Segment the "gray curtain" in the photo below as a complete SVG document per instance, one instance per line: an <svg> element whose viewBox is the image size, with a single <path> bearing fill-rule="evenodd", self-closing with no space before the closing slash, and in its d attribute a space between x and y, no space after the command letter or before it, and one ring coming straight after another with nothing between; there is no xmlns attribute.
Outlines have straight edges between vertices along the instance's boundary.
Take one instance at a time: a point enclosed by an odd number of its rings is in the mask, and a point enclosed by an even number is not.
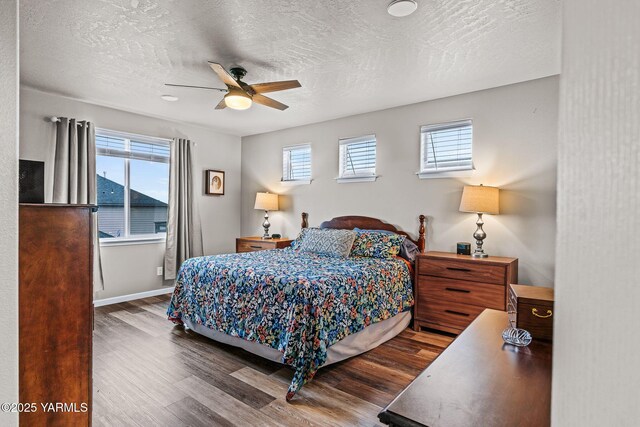
<svg viewBox="0 0 640 427"><path fill-rule="evenodd" d="M197 205L197 196L195 188L197 179L193 166L193 152L194 144L189 140L175 138L171 144L168 211L166 249L164 263L164 276L165 280L175 279L178 270L182 262L187 259L203 255L203 242L199 211Z"/></svg>
<svg viewBox="0 0 640 427"><path fill-rule="evenodd" d="M54 166L53 164L52 197L51 202L67 204L97 204L96 171L96 158L95 129L92 123L84 121L79 122L74 119L60 118L57 125ZM97 214L94 213L93 223L94 253L94 290L103 290L104 286L98 239L98 226Z"/></svg>

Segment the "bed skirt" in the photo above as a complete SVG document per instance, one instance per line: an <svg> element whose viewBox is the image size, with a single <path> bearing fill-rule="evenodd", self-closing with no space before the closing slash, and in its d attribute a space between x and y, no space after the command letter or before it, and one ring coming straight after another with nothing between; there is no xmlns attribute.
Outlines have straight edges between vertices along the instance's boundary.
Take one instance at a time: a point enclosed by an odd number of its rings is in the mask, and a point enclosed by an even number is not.
<svg viewBox="0 0 640 427"><path fill-rule="evenodd" d="M331 346L327 350L327 361L321 366L326 366L346 359L368 351L391 339L408 327L411 319L411 311L405 311L393 317L371 325L360 331L347 337ZM185 326L197 333L219 342L241 348L249 352L275 362L282 363L283 354L275 349L259 343L228 335L199 324L193 324L187 317L183 319Z"/></svg>

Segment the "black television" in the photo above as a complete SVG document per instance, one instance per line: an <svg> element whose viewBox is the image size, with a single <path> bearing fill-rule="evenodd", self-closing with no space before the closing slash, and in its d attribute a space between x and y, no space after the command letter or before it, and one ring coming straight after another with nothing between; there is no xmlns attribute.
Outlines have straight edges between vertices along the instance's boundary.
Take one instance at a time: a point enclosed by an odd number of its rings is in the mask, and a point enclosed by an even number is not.
<svg viewBox="0 0 640 427"><path fill-rule="evenodd" d="M19 159L19 203L44 203L44 167L45 163L40 161L27 160Z"/></svg>

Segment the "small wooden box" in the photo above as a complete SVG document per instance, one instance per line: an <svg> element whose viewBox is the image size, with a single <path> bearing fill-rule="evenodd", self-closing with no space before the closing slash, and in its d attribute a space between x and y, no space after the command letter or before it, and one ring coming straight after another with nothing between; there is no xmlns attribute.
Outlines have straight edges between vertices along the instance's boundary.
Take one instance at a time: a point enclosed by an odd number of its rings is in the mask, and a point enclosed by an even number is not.
<svg viewBox="0 0 640 427"><path fill-rule="evenodd" d="M553 336L553 314L554 292L552 288L548 288L536 286L521 285L509 284L509 290L508 305L507 309L511 326L526 330L530 332L533 338L551 341Z"/></svg>

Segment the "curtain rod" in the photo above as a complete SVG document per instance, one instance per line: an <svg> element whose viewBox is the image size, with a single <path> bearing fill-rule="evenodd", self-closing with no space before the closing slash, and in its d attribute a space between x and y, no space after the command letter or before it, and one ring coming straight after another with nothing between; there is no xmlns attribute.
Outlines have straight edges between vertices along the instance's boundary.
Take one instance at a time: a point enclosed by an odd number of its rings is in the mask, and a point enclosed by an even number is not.
<svg viewBox="0 0 640 427"><path fill-rule="evenodd" d="M150 138L167 142L171 142L172 140L173 139L166 138L152 137L144 135L135 134L127 132L122 132L116 131L100 128L96 128L96 130L110 132L115 134L116 133L120 133L129 135L133 135L146 138ZM53 123L59 122L62 120L56 116L49 117L49 121ZM79 126L83 124L80 122L77 122L78 127ZM194 142L193 145L197 147L198 144Z"/></svg>
<svg viewBox="0 0 640 427"><path fill-rule="evenodd" d="M61 120L61 119L55 116L53 116L48 119L53 123L60 122ZM75 123L79 126L83 124L80 122Z"/></svg>

